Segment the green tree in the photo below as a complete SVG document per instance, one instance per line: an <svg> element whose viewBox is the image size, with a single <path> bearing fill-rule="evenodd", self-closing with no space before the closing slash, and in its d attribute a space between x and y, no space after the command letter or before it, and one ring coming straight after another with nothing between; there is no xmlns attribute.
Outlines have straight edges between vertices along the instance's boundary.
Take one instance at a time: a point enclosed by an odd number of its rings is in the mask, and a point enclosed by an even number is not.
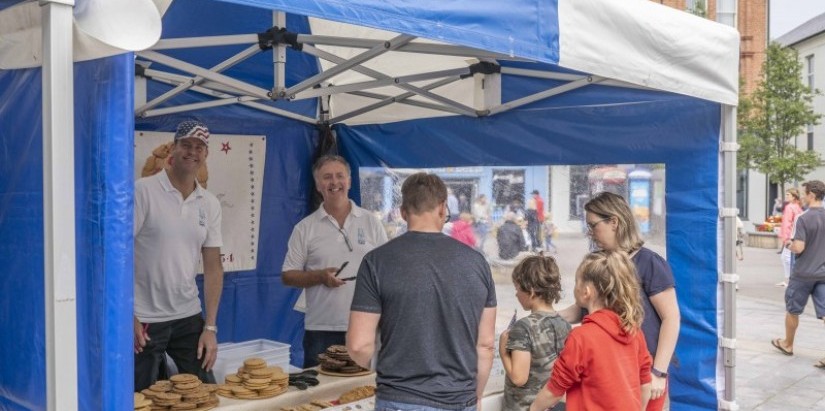
<svg viewBox="0 0 825 411"><path fill-rule="evenodd" d="M802 65L795 50L772 42L766 50L767 55L760 74L761 81L751 96L742 96L738 111L740 142L741 146L738 158L740 168L754 168L767 175L772 183L779 184L783 193L785 182L800 181L820 164L820 157L817 152L797 149L794 143L795 137L801 134L807 126L817 124L822 116L814 112L812 106L813 97L819 94L818 90L810 88L801 81Z"/></svg>
<svg viewBox="0 0 825 411"><path fill-rule="evenodd" d="M707 17L707 10L705 0L695 0L691 7L689 7L689 12L697 16L705 18Z"/></svg>

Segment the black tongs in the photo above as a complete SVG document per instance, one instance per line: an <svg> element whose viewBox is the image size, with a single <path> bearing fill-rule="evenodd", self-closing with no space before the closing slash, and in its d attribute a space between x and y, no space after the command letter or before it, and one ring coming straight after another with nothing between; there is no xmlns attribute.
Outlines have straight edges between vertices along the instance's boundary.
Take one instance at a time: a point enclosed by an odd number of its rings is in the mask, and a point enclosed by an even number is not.
<svg viewBox="0 0 825 411"><path fill-rule="evenodd" d="M318 371L313 369L309 369L298 373L289 373L289 385L295 387L300 390L305 390L311 386L316 386L319 384L319 380L317 379Z"/></svg>

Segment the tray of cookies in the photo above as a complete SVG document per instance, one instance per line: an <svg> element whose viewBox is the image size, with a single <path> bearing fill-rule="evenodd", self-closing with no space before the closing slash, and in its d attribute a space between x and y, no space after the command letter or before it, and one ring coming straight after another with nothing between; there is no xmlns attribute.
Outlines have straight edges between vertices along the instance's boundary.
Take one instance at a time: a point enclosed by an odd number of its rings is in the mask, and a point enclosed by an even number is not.
<svg viewBox="0 0 825 411"><path fill-rule="evenodd" d="M334 376L357 376L370 374L373 371L358 366L350 357L345 346L341 345L332 345L323 353L318 355L319 369L319 373Z"/></svg>

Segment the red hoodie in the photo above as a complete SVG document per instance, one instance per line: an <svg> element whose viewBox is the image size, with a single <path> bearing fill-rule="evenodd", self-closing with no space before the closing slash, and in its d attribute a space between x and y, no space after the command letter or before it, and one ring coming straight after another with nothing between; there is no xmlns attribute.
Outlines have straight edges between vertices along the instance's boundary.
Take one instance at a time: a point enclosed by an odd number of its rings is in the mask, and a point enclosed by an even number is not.
<svg viewBox="0 0 825 411"><path fill-rule="evenodd" d="M633 335L628 334L622 329L618 315L609 309L602 309L584 317L581 326L573 329L570 333L563 349L553 367L551 378L547 385L548 389L556 396L561 396L567 392L566 409L570 411L581 410L641 410L641 385L651 382L650 368L653 362L647 349L643 333L638 328Z"/></svg>
<svg viewBox="0 0 825 411"><path fill-rule="evenodd" d="M452 227L451 236L457 240L471 247L475 247L476 240L472 225L468 222L461 220L457 220L459 221L454 222Z"/></svg>

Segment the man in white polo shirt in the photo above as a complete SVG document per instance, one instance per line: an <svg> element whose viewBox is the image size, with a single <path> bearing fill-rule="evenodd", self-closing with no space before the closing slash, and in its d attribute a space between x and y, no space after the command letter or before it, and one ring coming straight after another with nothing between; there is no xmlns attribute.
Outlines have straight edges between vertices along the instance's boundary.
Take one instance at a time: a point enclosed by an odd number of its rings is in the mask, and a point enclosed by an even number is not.
<svg viewBox="0 0 825 411"><path fill-rule="evenodd" d="M364 255L388 240L381 222L369 211L357 206L348 197L351 181L349 164L341 157L336 155L326 155L317 160L313 168L313 175L317 188L323 199L323 204L316 211L302 220L295 227L288 242L288 251L282 267L282 280L285 285L306 288L305 333L303 343L305 368L317 365L317 355L324 352L329 345L343 345L348 324L349 310L355 287L355 277Z"/></svg>
<svg viewBox="0 0 825 411"><path fill-rule="evenodd" d="M223 284L223 271L220 254L222 244L221 229L221 207L217 198L198 184L196 179L197 171L208 155L209 129L198 121L183 121L178 127L174 140L170 166L155 175L138 180L135 184L134 237L134 305L135 391L140 391L148 387L166 372L161 370L168 352L180 372L198 375L204 382L215 382L211 370L217 356L216 317ZM203 319L198 290L195 280L200 260L203 260L206 314Z"/></svg>

